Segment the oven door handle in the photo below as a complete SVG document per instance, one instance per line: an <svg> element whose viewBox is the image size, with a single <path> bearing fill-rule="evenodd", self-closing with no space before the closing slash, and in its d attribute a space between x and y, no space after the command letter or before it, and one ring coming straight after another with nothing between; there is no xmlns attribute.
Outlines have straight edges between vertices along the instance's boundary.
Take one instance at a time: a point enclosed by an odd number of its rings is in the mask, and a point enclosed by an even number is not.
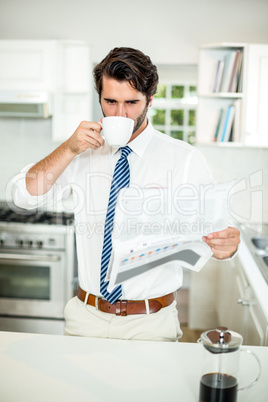
<svg viewBox="0 0 268 402"><path fill-rule="evenodd" d="M0 259L16 260L33 261L45 261L56 262L60 260L61 259L59 256L33 255L18 254L4 253L0 253Z"/></svg>

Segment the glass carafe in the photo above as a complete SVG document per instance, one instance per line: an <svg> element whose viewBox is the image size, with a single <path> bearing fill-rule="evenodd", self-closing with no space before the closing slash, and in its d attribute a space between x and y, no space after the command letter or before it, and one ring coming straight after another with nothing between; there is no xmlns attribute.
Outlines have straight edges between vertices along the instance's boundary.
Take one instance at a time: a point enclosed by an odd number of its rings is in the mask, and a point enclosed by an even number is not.
<svg viewBox="0 0 268 402"><path fill-rule="evenodd" d="M205 352L202 374L200 381L199 402L237 402L237 391L247 389L254 385L260 376L260 364L256 355L247 349L241 348L243 340L242 336L235 332L231 331L224 327L217 327L216 329L207 331L201 334L201 336L198 342L202 342ZM258 367L258 372L255 378L251 383L244 387L239 387L238 380L239 362L240 352L242 351L249 353L256 359Z"/></svg>

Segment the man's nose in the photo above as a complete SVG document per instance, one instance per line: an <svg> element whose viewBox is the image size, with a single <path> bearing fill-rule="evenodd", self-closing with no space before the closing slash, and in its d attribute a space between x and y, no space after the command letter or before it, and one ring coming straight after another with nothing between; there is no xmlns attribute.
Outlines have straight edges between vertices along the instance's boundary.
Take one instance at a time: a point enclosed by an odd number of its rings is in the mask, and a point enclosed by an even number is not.
<svg viewBox="0 0 268 402"><path fill-rule="evenodd" d="M127 116L126 110L124 105L122 105L118 104L116 112L116 116L124 117L128 117Z"/></svg>

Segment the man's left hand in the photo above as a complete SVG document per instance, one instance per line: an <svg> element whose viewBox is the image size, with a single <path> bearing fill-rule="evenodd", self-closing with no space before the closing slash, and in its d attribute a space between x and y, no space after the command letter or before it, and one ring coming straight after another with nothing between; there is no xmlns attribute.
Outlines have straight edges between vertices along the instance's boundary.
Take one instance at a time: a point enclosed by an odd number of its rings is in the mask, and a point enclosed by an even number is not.
<svg viewBox="0 0 268 402"><path fill-rule="evenodd" d="M237 250L238 246L240 242L240 231L233 227L228 227L227 229L217 232L212 233L202 237L202 239L205 243L209 245L213 253L213 257L220 259L226 259L232 257Z"/></svg>

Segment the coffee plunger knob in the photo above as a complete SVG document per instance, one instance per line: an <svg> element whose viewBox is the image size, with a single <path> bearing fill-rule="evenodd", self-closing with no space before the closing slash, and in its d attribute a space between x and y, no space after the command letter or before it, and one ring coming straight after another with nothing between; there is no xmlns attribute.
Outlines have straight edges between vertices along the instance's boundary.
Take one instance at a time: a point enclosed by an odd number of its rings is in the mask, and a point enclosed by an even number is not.
<svg viewBox="0 0 268 402"><path fill-rule="evenodd" d="M219 341L220 343L224 343L225 333L226 333L228 329L227 327L222 327L220 326L216 328L216 330L219 334Z"/></svg>

